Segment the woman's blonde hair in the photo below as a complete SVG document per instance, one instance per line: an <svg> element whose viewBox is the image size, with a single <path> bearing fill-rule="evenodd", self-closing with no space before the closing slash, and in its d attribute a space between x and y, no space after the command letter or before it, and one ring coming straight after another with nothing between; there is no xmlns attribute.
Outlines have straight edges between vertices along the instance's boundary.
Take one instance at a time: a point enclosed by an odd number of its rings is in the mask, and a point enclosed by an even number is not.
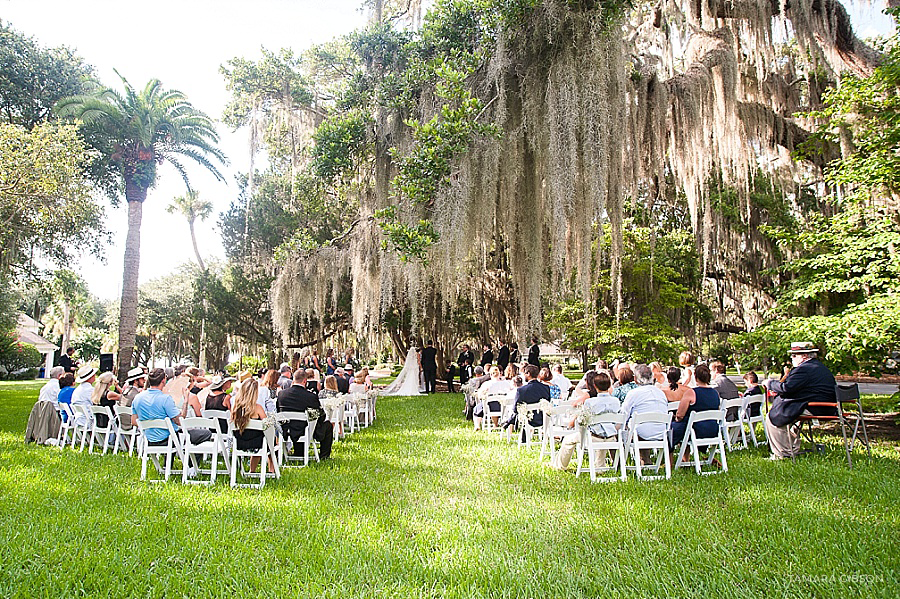
<svg viewBox="0 0 900 599"><path fill-rule="evenodd" d="M325 389L334 391L338 391L337 383L335 375L329 375L325 377L324 384Z"/></svg>
<svg viewBox="0 0 900 599"><path fill-rule="evenodd" d="M115 381L115 377L112 372L104 372L98 377L97 382L92 391L91 400L94 405L98 405L104 394Z"/></svg>
<svg viewBox="0 0 900 599"><path fill-rule="evenodd" d="M250 378L242 384L232 399L231 419L237 429L242 433L255 412L258 398L258 383L256 379Z"/></svg>

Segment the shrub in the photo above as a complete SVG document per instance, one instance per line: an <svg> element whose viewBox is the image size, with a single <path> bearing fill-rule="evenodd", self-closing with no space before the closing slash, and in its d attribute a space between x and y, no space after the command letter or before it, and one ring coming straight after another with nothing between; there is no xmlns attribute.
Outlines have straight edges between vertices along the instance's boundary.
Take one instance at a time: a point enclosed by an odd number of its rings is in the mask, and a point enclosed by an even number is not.
<svg viewBox="0 0 900 599"><path fill-rule="evenodd" d="M39 367L43 361L42 356L33 345L20 343L15 332L8 331L0 334L0 364L7 372L12 373L25 369L35 369Z"/></svg>

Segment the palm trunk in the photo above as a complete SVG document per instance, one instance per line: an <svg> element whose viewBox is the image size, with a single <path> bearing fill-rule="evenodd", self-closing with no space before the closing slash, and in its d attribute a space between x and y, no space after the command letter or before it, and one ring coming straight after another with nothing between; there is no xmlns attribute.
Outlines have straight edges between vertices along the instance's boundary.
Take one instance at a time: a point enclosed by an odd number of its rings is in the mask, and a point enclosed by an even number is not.
<svg viewBox="0 0 900 599"><path fill-rule="evenodd" d="M136 331L140 253L140 233L143 202L146 198L147 188L139 185L132 181L126 180L126 197L128 205L128 226L124 256L122 294L120 304L118 365L119 379L124 381L132 363Z"/></svg>
<svg viewBox="0 0 900 599"><path fill-rule="evenodd" d="M63 304L63 330L62 351L65 352L71 343L71 308L69 302L64 299Z"/></svg>
<svg viewBox="0 0 900 599"><path fill-rule="evenodd" d="M207 356L206 353L206 329L207 299L205 296L205 285L201 288L202 300L202 309L201 328L199 346L198 367L202 370L206 369ZM193 246L198 264L203 272L204 277L203 281L205 284L205 276L206 268L199 251L196 239L193 220L189 219L189 227Z"/></svg>

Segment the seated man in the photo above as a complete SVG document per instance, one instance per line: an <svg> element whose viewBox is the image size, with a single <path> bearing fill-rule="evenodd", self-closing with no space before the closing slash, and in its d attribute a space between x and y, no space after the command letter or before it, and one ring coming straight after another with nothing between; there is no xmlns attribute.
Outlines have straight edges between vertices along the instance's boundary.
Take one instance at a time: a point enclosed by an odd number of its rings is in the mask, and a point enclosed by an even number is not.
<svg viewBox="0 0 900 599"><path fill-rule="evenodd" d="M515 399L511 416L502 426L505 428L516 424L518 416L518 409L520 405L527 404L538 404L542 399L550 401L550 388L537 379L540 371L539 367L532 364L527 364L523 369L525 377L525 384L515 390ZM541 426L543 423L543 417L542 413L538 412L532 414L529 420L530 426Z"/></svg>
<svg viewBox="0 0 900 599"><path fill-rule="evenodd" d="M633 373L637 386L627 392L621 410L628 422L634 414L647 413L666 413L668 408L668 401L665 394L655 384L651 368L644 364L637 364L634 369ZM662 440L666 431L665 425L660 423L649 422L639 425L636 431L639 439L646 440ZM641 450L642 462L647 463L649 459L649 450Z"/></svg>
<svg viewBox="0 0 900 599"><path fill-rule="evenodd" d="M350 378L347 374L345 369L341 367L338 367L335 372L336 380L339 392L345 394L349 393Z"/></svg>
<svg viewBox="0 0 900 599"><path fill-rule="evenodd" d="M52 403L55 407L57 403L57 399L60 389L59 379L65 374L64 368L60 366L55 366L49 370L49 380L41 389L39 393L39 401Z"/></svg>
<svg viewBox="0 0 900 599"><path fill-rule="evenodd" d="M306 388L307 376L305 369L299 368L293 373L293 383L290 387L279 392L276 404L277 411L306 412L310 409L315 409L322 412L322 407L318 397ZM320 443L320 459L329 459L333 442L333 426L323 414L319 419L313 432L313 438ZM298 441L306 432L307 423L299 421L290 421L283 423L282 428L285 439L289 436L294 443L294 455L302 455L302 449Z"/></svg>
<svg viewBox="0 0 900 599"><path fill-rule="evenodd" d="M604 372L598 372L593 375L592 383L594 387L598 392L596 396L587 398L582 402L590 413L596 415L607 413L619 413L620 405L619 400L610 394L611 380L608 374ZM574 452L581 439L581 431L576 431L563 438L560 449L551 463L551 468L558 470L565 470L568 466ZM590 427L588 433L598 439L606 440L616 436L616 429L614 424L595 424ZM601 465L605 464L606 450L598 450L597 463Z"/></svg>
<svg viewBox="0 0 900 599"><path fill-rule="evenodd" d="M809 401L836 402L835 378L826 366L817 359L818 349L810 342L796 342L791 345L790 353L793 367L783 381L771 379L765 382L768 389L777 394L765 419L765 426L772 454L769 459L781 459L796 456L800 450L800 432L798 426L793 426L803 414L831 415L835 412L817 410L813 411L807 409Z"/></svg>
<svg viewBox="0 0 900 599"><path fill-rule="evenodd" d="M709 367L712 374L712 379L709 386L717 391L719 396L722 401L740 398L740 393L737 387L725 374L726 370L725 364L718 360L714 360ZM736 421L738 417L739 408L733 407L727 411L726 418L729 421Z"/></svg>
<svg viewBox="0 0 900 599"><path fill-rule="evenodd" d="M163 388L166 383L166 374L163 368L154 368L147 376L148 389L139 393L132 402L134 417L139 421L170 418L174 429L177 433L181 421L180 412L171 396L164 393ZM170 434L167 428L149 428L144 431L148 444L154 446L167 445ZM209 429L189 429L188 433L193 444L198 444L209 440L213 437Z"/></svg>

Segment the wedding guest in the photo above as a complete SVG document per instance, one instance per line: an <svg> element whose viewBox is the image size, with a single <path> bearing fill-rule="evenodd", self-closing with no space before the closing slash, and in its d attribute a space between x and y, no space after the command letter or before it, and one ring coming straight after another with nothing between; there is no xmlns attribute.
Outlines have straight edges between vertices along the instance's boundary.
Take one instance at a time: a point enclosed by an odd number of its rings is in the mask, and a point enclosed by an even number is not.
<svg viewBox="0 0 900 599"><path fill-rule="evenodd" d="M538 377L538 380L547 386L550 391L550 402L557 406L561 400L561 390L556 384L552 382L552 375L550 369L546 367L540 369Z"/></svg>
<svg viewBox="0 0 900 599"><path fill-rule="evenodd" d="M470 381L470 385L474 391L478 391L483 384L490 379L490 374L485 372L485 369L481 366L476 366L474 370L474 377Z"/></svg>
<svg viewBox="0 0 900 599"><path fill-rule="evenodd" d="M368 390L365 383L365 377L361 371L354 376L354 377L348 388L348 392L352 394L359 394L366 395Z"/></svg>
<svg viewBox="0 0 900 599"><path fill-rule="evenodd" d="M503 425L504 428L515 424L518 416L518 406L525 404L538 404L542 399L550 401L550 391L548 387L536 379L539 373L538 367L532 364L528 364L523 369L525 377L525 384L515 390L515 400L511 416ZM533 412L529 420L529 424L536 427L543 425L543 414L540 412Z"/></svg>
<svg viewBox="0 0 900 599"><path fill-rule="evenodd" d="M639 386L635 381L635 376L631 368L626 364L620 364L617 369L618 385L612 393L618 400L623 401L629 392ZM655 379L653 379L651 370L651 384L655 384Z"/></svg>
<svg viewBox="0 0 900 599"><path fill-rule="evenodd" d="M636 414L647 413L660 413L665 414L667 410L667 399L662 390L655 386L651 370L647 365L637 364L633 374L637 386L628 392L622 405L621 410L627 422ZM639 439L648 440L663 440L667 428L663 423L646 422L637 427L636 432ZM645 463L649 460L649 450L641 450L641 460Z"/></svg>
<svg viewBox="0 0 900 599"><path fill-rule="evenodd" d="M598 392L593 383L596 372L593 370L589 370L583 377L584 386L579 386L572 392L572 405L580 405L589 398L597 397L596 396Z"/></svg>
<svg viewBox="0 0 900 599"><path fill-rule="evenodd" d="M611 378L604 372L597 372L592 375L590 384L596 391L596 395L582 400L587 411L594 415L619 412L621 406L619 400L610 394ZM566 470L577 446L581 441L581 434L579 430L564 437L559 451L551 463L551 467L558 470ZM599 440L607 440L617 436L615 424L607 423L592 424L588 429L588 433ZM596 456L596 463L601 464L605 463L607 450L599 450ZM575 424L573 419L570 426Z"/></svg>
<svg viewBox="0 0 900 599"><path fill-rule="evenodd" d="M320 399L327 399L337 397L340 393L337 383L337 378L333 375L325 376L324 383L324 388L320 391L318 395Z"/></svg>
<svg viewBox="0 0 900 599"><path fill-rule="evenodd" d="M119 393L113 372L104 372L98 378L97 383L92 392L91 399L91 403L96 406L111 408L118 404L121 394ZM97 426L104 427L108 426L109 417L104 414L96 414L95 419Z"/></svg>
<svg viewBox="0 0 900 599"><path fill-rule="evenodd" d="M277 400L277 411L282 412L286 411L299 412L305 412L311 409L323 411L319 398L305 387L306 379L306 373L304 369L299 369L294 373L292 386L285 390L280 391ZM333 441L333 428L331 422L322 415L317 421L313 436L320 443L320 459L326 459L330 458ZM294 444L295 456L304 450L299 440L306 432L307 422L299 421L288 421L283 424L283 435L291 438ZM326 379L326 389L336 380L329 375Z"/></svg>
<svg viewBox="0 0 900 599"><path fill-rule="evenodd" d="M568 399L572 384L570 380L563 373L563 364L555 364L552 369L553 375L552 382L559 387L561 395L561 400L564 401Z"/></svg>
<svg viewBox="0 0 900 599"><path fill-rule="evenodd" d="M655 361L650 365L654 380L656 385L663 389L668 386L667 377L662 365L660 362Z"/></svg>
<svg viewBox="0 0 900 599"><path fill-rule="evenodd" d="M93 391L93 383L95 382L97 370L88 364L79 369L75 381L76 387L73 392L71 404L73 408L80 405L86 412L90 413L90 408L93 404L91 399ZM86 426L89 430L93 425L93 419L88 417L83 413L76 413L75 424L78 426Z"/></svg>
<svg viewBox="0 0 900 599"><path fill-rule="evenodd" d="M258 384L258 397L257 402L267 414L275 411L275 404L278 390L280 390L277 384L279 373L273 369L266 371Z"/></svg>
<svg viewBox="0 0 900 599"><path fill-rule="evenodd" d="M710 387L711 375L710 369L704 363L695 367L693 374L696 385L693 389L693 400L690 394L684 393L681 399L671 427L672 433L672 446L680 444L685 437L687 426L687 421L690 413L711 410L718 410L721 402L718 392L714 388ZM719 432L719 424L715 421L704 421L694 424L694 431L698 438L714 437Z"/></svg>
<svg viewBox="0 0 900 599"><path fill-rule="evenodd" d="M38 401L51 403L55 406L58 402L58 396L60 389L60 379L65 373L64 367L56 366L49 370L49 381L42 386L39 393L39 397Z"/></svg>
<svg viewBox="0 0 900 599"><path fill-rule="evenodd" d="M287 363L282 363L279 370L280 374L278 381L279 389L284 389L288 388L291 384L291 375L292 371L290 365Z"/></svg>
<svg viewBox="0 0 900 599"><path fill-rule="evenodd" d="M233 397L233 406L231 412L231 421L233 425L233 434L237 449L244 451L261 451L265 438L263 430L246 429L251 419L260 421L266 418L266 412L259 402L259 388L258 383L255 379L251 378L244 381ZM259 456L252 456L250 464L250 471L256 471L260 465L260 460ZM274 467L272 455L268 455L267 472L274 472Z"/></svg>
<svg viewBox="0 0 900 599"><path fill-rule="evenodd" d="M742 376L746 387L746 392L742 393L742 397L757 395L763 395L764 391L760 386L758 376L754 371L749 371Z"/></svg>
<svg viewBox="0 0 900 599"><path fill-rule="evenodd" d="M496 366L492 366L489 375L490 379L485 382L481 385L477 394L478 401L473 412L473 418L475 431L482 428L482 422L484 414L484 408L485 398L489 395L499 393L507 393L513 389L512 382L501 377L500 369ZM493 412L499 411L500 407L500 403L495 401L488 402L488 409ZM499 420L498 416L492 416L493 426L499 426Z"/></svg>
<svg viewBox="0 0 900 599"><path fill-rule="evenodd" d="M205 410L230 411L232 406L230 392L232 383L235 379L232 377L224 377L218 376L213 378L213 382L209 385L209 393L206 398L205 405ZM227 420L223 418L219 418L220 433L227 433Z"/></svg>
<svg viewBox="0 0 900 599"><path fill-rule="evenodd" d="M181 421L180 413L172 397L164 393L163 388L166 382L165 371L159 367L150 371L147 377L148 389L138 394L132 403L135 419L143 421L168 418L172 420L174 430L178 432ZM168 442L169 432L168 428L149 428L144 431L147 443L151 445L164 445ZM193 444L198 444L209 440L213 436L208 429L190 429L188 433Z"/></svg>
<svg viewBox="0 0 900 599"><path fill-rule="evenodd" d="M694 375L695 363L695 359L692 353L688 351L683 351L679 357L679 363L682 369L682 377L680 381L681 383L691 387L695 386Z"/></svg>
<svg viewBox="0 0 900 599"><path fill-rule="evenodd" d="M726 375L726 369L724 364L720 360L715 360L708 365L713 376L709 386L716 390L719 396L722 401L740 398L740 392L737 387ZM736 421L739 414L739 407L732 407L727 410L726 419L729 421Z"/></svg>
<svg viewBox="0 0 900 599"><path fill-rule="evenodd" d="M321 389L321 382L318 378L318 374L316 370L307 367L306 371L307 379L306 386L308 390L317 395Z"/></svg>
<svg viewBox="0 0 900 599"><path fill-rule="evenodd" d="M73 392L75 388L74 384L75 380L75 375L71 373L64 373L59 380L60 390L57 396L57 404L61 404L63 403L71 405ZM64 421L67 421L67 414L64 412L60 413Z"/></svg>
<svg viewBox="0 0 900 599"><path fill-rule="evenodd" d="M350 377L346 372L344 368L338 367L335 372L335 377L339 391L345 394L349 392Z"/></svg>
<svg viewBox="0 0 900 599"><path fill-rule="evenodd" d="M804 413L815 415L831 415L818 409L814 410L807 405L810 401L836 402L835 387L836 383L831 371L817 358L818 350L812 342L796 342L791 345L790 353L793 368L787 373L782 381L771 379L767 380L765 386L776 394L765 420L766 433L770 443L771 459L781 459L796 456L800 450L799 427L793 426Z"/></svg>

